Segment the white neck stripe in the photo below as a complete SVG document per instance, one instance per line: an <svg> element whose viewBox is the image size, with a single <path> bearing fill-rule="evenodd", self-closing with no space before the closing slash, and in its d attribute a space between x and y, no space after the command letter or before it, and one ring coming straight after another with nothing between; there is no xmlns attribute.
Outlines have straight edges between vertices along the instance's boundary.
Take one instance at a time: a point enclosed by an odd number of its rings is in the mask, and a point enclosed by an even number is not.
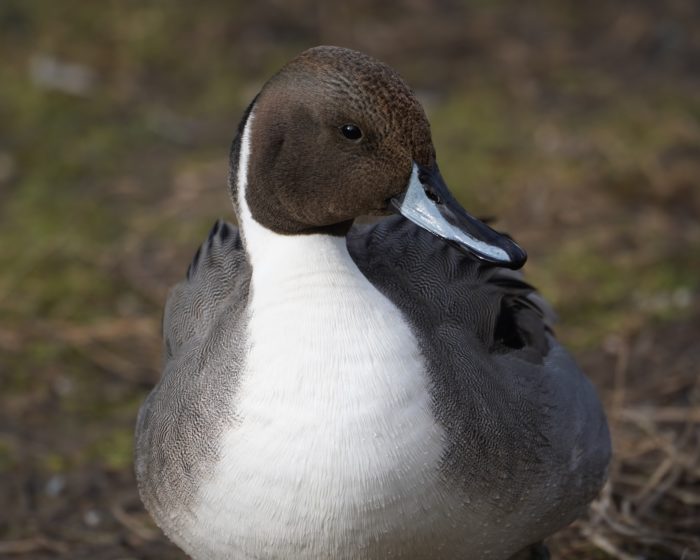
<svg viewBox="0 0 700 560"><path fill-rule="evenodd" d="M248 179L248 172L250 156L251 151L250 146L251 126L254 118L254 108L251 108L244 126L241 137L237 173L237 198L240 224L241 228L246 229L249 222L253 221L251 212L246 199L246 194Z"/></svg>

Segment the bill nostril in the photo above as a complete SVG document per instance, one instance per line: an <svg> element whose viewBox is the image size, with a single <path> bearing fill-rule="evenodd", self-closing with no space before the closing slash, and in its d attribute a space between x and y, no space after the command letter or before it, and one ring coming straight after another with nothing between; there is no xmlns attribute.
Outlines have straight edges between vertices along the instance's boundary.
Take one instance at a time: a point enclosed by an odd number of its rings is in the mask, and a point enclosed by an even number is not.
<svg viewBox="0 0 700 560"><path fill-rule="evenodd" d="M436 204L442 204L442 200L438 194L431 189L426 187L425 186L424 190L428 199L429 199Z"/></svg>

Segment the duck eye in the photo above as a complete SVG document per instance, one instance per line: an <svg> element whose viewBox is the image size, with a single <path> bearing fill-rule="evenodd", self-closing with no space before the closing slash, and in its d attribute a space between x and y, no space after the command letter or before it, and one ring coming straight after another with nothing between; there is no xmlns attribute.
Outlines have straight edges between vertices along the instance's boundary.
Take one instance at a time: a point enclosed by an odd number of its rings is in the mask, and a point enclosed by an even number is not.
<svg viewBox="0 0 700 560"><path fill-rule="evenodd" d="M347 124L342 126L340 130L344 137L350 140L359 140L363 134L360 128L353 124Z"/></svg>

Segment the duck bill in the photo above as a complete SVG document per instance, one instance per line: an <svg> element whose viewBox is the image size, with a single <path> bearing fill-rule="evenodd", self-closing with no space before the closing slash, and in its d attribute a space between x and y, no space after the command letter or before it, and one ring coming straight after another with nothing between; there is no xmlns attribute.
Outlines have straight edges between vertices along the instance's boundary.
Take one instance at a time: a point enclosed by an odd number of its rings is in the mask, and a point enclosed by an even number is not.
<svg viewBox="0 0 700 560"><path fill-rule="evenodd" d="M450 193L436 165L430 168L423 167L414 163L407 189L402 195L391 199L391 204L397 212L424 229L439 237L451 242L483 261L512 269L517 269L523 266L527 258L526 252L509 237L496 231L464 210Z"/></svg>

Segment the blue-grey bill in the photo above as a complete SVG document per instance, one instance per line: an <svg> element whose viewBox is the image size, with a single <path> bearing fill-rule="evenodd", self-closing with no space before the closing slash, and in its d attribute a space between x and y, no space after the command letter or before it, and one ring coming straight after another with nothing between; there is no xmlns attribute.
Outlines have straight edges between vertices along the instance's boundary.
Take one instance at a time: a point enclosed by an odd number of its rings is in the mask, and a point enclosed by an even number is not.
<svg viewBox="0 0 700 560"><path fill-rule="evenodd" d="M452 242L481 259L504 267L516 269L522 267L528 255L509 237L497 232L481 221L467 213L449 192L437 169L424 169L414 163L407 189L404 194L391 200L395 210L422 228L441 238Z"/></svg>

